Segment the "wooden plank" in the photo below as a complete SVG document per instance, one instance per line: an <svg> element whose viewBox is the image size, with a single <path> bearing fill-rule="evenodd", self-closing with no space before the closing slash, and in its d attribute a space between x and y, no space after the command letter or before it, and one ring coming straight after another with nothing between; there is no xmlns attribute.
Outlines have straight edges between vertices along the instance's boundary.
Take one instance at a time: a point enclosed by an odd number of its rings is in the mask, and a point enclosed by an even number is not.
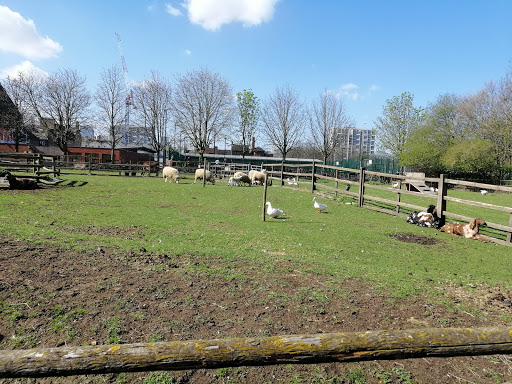
<svg viewBox="0 0 512 384"><path fill-rule="evenodd" d="M0 350L0 378L43 377L167 370L207 369L240 366L260 366L282 364L307 364L412 358L508 354L512 353L512 329L503 327L483 328L432 328L408 330L374 331L276 336L264 338L245 338L181 341L113 345L43 348L20 350Z"/></svg>
<svg viewBox="0 0 512 384"><path fill-rule="evenodd" d="M491 209L512 213L512 207L508 207L495 205L492 204L473 201L457 198L446 196L445 196L444 200L465 204L467 205L481 207Z"/></svg>
<svg viewBox="0 0 512 384"><path fill-rule="evenodd" d="M504 186L499 186L490 184L478 183L460 180L450 179L446 179L445 182L450 184L459 185L477 188L489 190L494 190L506 192L512 192L512 187Z"/></svg>

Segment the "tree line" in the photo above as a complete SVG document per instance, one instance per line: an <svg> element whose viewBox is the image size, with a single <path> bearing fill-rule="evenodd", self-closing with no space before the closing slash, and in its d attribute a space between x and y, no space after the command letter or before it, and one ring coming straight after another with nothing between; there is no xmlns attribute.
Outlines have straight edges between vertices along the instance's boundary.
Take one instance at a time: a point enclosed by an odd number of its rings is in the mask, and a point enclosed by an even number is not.
<svg viewBox="0 0 512 384"><path fill-rule="evenodd" d="M125 126L138 127L156 153L172 148L178 137L183 137L202 157L207 149L224 138L241 144L243 154L248 153L253 138L259 136L279 152L283 160L294 151L309 149L311 154L325 161L344 143L344 129L354 125L342 98L326 89L308 104L303 100L296 89L288 85L277 86L263 101L249 89L234 93L229 81L217 73L204 68L177 75L171 80L152 70L149 78L134 85L130 90L121 67L113 66L102 70L99 82L92 93L87 89L85 77L71 69L62 69L43 77L28 72L5 78L4 86L22 116L10 119L2 118L2 128L8 131L17 145L27 132L42 125L65 154L69 142L78 136L82 127L91 126L108 138L114 160L114 149L119 146L126 134ZM449 94L441 95L425 108L414 107L414 97L409 91L388 100L374 124L381 151L398 158L403 169L423 172L431 176L446 173L465 175L478 175L496 180L511 172L512 128L512 71L498 81L487 83L483 89L472 95L460 96Z"/></svg>
<svg viewBox="0 0 512 384"><path fill-rule="evenodd" d="M510 72L496 82L489 82L480 90L474 94L463 96L444 94L439 96L425 108L418 108L413 106L414 96L407 92L388 100L375 124L383 149L400 160L401 166L413 171L424 172L428 176L436 177L443 172L457 178L485 180L497 183L512 174L512 72Z"/></svg>
<svg viewBox="0 0 512 384"><path fill-rule="evenodd" d="M87 126L93 126L108 138L113 160L115 148L119 147L125 137L127 126L138 127L156 153L172 147L178 136L186 139L201 157L214 142L226 138L242 144L242 154L248 153L253 138L260 135L285 158L292 150L300 145L307 130L311 133L312 140L309 144L326 160L340 144L342 128L349 126L351 121L343 101L331 92L323 91L309 109L296 90L288 85L278 86L266 100L262 101L249 89L234 93L229 82L219 74L204 68L176 76L172 81L153 70L149 78L136 84L130 90L121 67L113 66L102 71L99 82L92 93L87 89L85 77L71 69L61 69L47 76L38 76L32 73L20 73L16 76L6 78L4 87L24 119L18 121L11 119L3 128L8 131L17 146L26 133L41 126L54 138L57 145L65 153L70 142L79 137L80 129Z"/></svg>

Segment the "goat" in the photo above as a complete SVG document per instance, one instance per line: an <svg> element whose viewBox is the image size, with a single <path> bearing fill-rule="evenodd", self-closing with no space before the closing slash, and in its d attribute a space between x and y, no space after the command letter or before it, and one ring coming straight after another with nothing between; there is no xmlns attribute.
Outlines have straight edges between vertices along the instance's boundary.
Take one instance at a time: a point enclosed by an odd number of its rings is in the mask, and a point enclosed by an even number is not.
<svg viewBox="0 0 512 384"><path fill-rule="evenodd" d="M433 205L429 205L426 211L422 212L416 212L418 211L413 212L409 215L407 219L407 223L414 224L423 227L432 227L437 229L441 229L441 219L438 217L436 207Z"/></svg>
<svg viewBox="0 0 512 384"><path fill-rule="evenodd" d="M474 239L482 241L488 241L490 240L487 236L479 235L479 226L484 226L487 224L482 218L478 217L471 220L468 224L458 223L448 223L444 225L441 229L442 232L445 232L453 236L463 236L469 239Z"/></svg>

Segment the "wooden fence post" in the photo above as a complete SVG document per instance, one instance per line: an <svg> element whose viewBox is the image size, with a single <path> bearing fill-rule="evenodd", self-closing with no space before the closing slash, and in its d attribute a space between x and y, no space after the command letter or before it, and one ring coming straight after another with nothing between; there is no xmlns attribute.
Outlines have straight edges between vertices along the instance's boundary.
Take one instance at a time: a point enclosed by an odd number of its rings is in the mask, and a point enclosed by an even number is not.
<svg viewBox="0 0 512 384"><path fill-rule="evenodd" d="M266 216L265 214L266 209L267 191L267 184L268 174L265 174L264 183L263 199L262 204L262 219L265 223L266 220Z"/></svg>
<svg viewBox="0 0 512 384"><path fill-rule="evenodd" d="M399 183L399 191L397 193L397 202L400 203L401 201L401 180ZM400 211L400 204L397 204L396 207L396 213L398 214Z"/></svg>
<svg viewBox="0 0 512 384"><path fill-rule="evenodd" d="M338 169L336 169L335 172L335 180L336 178L335 186L336 190L335 188L335 197L339 196L338 195L338 186L339 188L338 178L339 174L338 173Z"/></svg>
<svg viewBox="0 0 512 384"><path fill-rule="evenodd" d="M436 207L437 211L441 223L444 223L445 219L446 203L445 196L447 196L447 185L445 182L445 175L440 173L438 187L437 208Z"/></svg>
<svg viewBox="0 0 512 384"><path fill-rule="evenodd" d="M202 186L205 187L206 183L206 173L207 169L206 171L207 161L205 157L203 167L203 175Z"/></svg>
<svg viewBox="0 0 512 384"><path fill-rule="evenodd" d="M281 164L280 182L280 185L283 186L284 184L283 177L284 179L284 160Z"/></svg>
<svg viewBox="0 0 512 384"><path fill-rule="evenodd" d="M364 193L365 173L365 168L361 167L360 170L359 190L358 202L358 206L362 208L364 205Z"/></svg>
<svg viewBox="0 0 512 384"><path fill-rule="evenodd" d="M508 242L512 242L512 232L508 232L506 238ZM511 228L512 226L512 211L509 216L509 224L508 224Z"/></svg>
<svg viewBox="0 0 512 384"><path fill-rule="evenodd" d="M315 161L313 161L312 168L312 187L311 192L313 193L315 190Z"/></svg>

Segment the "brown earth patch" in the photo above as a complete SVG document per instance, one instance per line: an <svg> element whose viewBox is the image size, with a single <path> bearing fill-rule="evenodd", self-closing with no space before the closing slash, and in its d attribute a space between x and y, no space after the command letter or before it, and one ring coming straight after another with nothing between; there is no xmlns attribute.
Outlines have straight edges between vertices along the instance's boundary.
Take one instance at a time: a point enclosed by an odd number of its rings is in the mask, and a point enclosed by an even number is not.
<svg viewBox="0 0 512 384"><path fill-rule="evenodd" d="M430 237L417 235L408 233L397 233L399 234L388 235L388 236L396 239L396 240L408 243L414 243L424 245L433 245L437 244L441 242L441 240L435 239Z"/></svg>
<svg viewBox="0 0 512 384"><path fill-rule="evenodd" d="M266 336L376 330L392 330L433 327L470 327L509 326L512 318L511 292L489 287L477 287L472 291L432 284L432 289L445 291L444 304L425 294L401 299L379 293L368 281L351 278L342 279L306 272L307 268L291 260L270 258L262 252L262 263L193 254L153 254L144 250L124 252L102 246L90 251L77 251L60 247L35 245L25 242L3 240L0 234L0 349L21 349L37 347L75 346L99 344ZM491 383L512 381L512 360L506 355L437 358L306 365L228 368L223 370L208 370L202 369L168 372L173 381L157 381L164 383L362 383ZM96 375L65 378L28 379L22 383L142 383L152 373L130 373L125 375ZM19 383L13 379L3 379L2 383ZM353 381L355 376L364 377L365 381Z"/></svg>

